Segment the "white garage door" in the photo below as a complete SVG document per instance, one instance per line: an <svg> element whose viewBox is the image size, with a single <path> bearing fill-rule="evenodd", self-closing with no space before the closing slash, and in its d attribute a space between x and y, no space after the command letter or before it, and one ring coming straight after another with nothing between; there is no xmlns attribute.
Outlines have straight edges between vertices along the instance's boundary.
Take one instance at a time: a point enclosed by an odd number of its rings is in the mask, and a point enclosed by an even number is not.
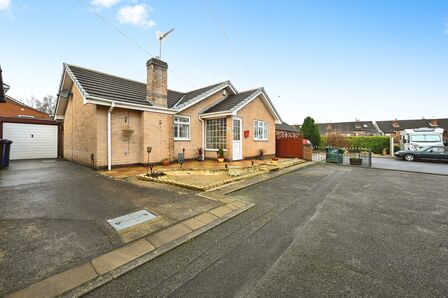
<svg viewBox="0 0 448 298"><path fill-rule="evenodd" d="M6 139L12 140L10 156L10 160L25 159L52 158L57 158L58 138L58 125L52 125L31 124L17 123L3 123L3 138Z"/></svg>

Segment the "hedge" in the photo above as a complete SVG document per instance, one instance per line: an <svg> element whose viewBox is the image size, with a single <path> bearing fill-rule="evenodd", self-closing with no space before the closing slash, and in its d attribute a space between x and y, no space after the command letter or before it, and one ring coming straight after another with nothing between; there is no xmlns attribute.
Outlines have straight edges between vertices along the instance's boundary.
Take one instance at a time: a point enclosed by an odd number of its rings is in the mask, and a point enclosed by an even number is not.
<svg viewBox="0 0 448 298"><path fill-rule="evenodd" d="M346 138L349 143L349 147L362 148L371 148L373 153L382 154L384 149L389 149L390 143L390 137L384 136L351 136ZM321 136L321 146L327 146L327 136Z"/></svg>

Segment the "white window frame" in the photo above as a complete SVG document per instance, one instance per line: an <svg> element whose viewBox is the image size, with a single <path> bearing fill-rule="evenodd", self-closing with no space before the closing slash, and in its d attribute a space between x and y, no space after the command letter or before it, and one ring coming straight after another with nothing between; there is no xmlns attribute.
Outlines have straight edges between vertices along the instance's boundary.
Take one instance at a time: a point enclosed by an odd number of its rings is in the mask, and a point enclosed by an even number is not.
<svg viewBox="0 0 448 298"><path fill-rule="evenodd" d="M226 148L223 148L223 151L227 152L227 145L228 147L227 140L227 119L226 117L222 117L220 118L210 119L206 119L205 126L205 150L208 151L217 151L220 149L216 148L208 148L207 143L208 143L207 134L208 136L207 129L207 122L210 121L222 119L224 119L225 124L226 126L225 130Z"/></svg>
<svg viewBox="0 0 448 298"><path fill-rule="evenodd" d="M253 132L254 137L253 137L255 141L268 141L268 134L269 130L268 126L268 122L260 120L254 120L254 134ZM260 124L262 124L265 128L265 129L262 134L264 135L260 138L258 135L258 129Z"/></svg>
<svg viewBox="0 0 448 298"><path fill-rule="evenodd" d="M188 125L188 137L179 137L175 135L174 136L174 140L187 141L191 140L191 120L190 116L178 115L174 115L174 122L173 133L174 135L176 131L175 128L177 126L184 125ZM181 118L188 119L188 123L186 122L184 122L176 121L176 118ZM178 131L179 132L180 132L179 128Z"/></svg>

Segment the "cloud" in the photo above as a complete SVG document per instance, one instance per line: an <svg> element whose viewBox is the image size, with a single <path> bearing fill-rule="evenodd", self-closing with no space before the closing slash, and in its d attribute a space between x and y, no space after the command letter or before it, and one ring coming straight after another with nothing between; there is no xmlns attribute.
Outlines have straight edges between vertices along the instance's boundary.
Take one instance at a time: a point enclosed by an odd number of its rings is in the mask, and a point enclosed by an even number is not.
<svg viewBox="0 0 448 298"><path fill-rule="evenodd" d="M138 4L131 6L125 6L119 9L118 14L118 19L120 23L129 24L147 29L153 27L155 24L155 22L149 18L149 13L152 9L148 6L143 4Z"/></svg>
<svg viewBox="0 0 448 298"><path fill-rule="evenodd" d="M120 1L121 0L92 0L91 3L94 6L99 7L103 7L108 8L114 5ZM3 0L0 0L1 1Z"/></svg>
<svg viewBox="0 0 448 298"><path fill-rule="evenodd" d="M3 10L5 10L9 8L10 4L10 0L0 0L0 11Z"/></svg>

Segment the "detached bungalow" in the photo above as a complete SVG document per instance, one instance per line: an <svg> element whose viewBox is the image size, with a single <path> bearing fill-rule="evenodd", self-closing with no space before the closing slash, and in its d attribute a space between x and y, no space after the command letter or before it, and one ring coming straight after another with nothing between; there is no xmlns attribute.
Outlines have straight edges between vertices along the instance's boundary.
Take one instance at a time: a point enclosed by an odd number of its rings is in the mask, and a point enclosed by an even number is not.
<svg viewBox="0 0 448 298"><path fill-rule="evenodd" d="M197 148L204 148L202 155L205 158L216 158L216 153L220 148L224 149L226 160L237 160L256 156L259 149L264 149L266 155L275 155L275 124L282 121L263 87L239 93L229 80L188 92L170 91L167 86L167 63L155 58L147 60L147 84L64 63L55 115L55 119L64 119L64 158L96 167L109 167L117 165L141 164L147 162L147 147L152 147L150 162L159 162L164 159L175 160L178 154L185 149L185 159L197 158Z"/></svg>

